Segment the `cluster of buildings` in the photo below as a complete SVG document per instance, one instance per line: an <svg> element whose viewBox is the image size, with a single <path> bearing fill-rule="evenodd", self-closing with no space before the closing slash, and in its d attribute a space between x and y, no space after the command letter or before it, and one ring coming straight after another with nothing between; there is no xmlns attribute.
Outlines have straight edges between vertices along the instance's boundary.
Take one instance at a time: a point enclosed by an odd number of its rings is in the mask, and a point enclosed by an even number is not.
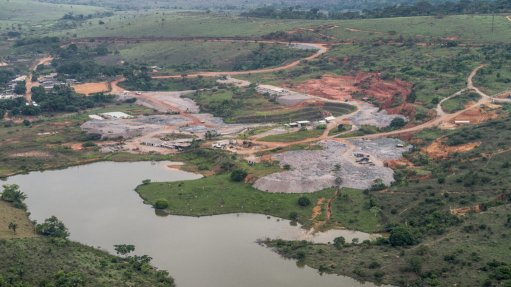
<svg viewBox="0 0 511 287"><path fill-rule="evenodd" d="M2 92L0 92L0 100L9 99L13 99L22 97L25 95L19 95L14 92L15 88L18 83L26 80L27 76L18 76L18 77L10 81Z"/></svg>
<svg viewBox="0 0 511 287"><path fill-rule="evenodd" d="M49 73L51 74L39 76L38 81L42 87L46 90L50 90L54 88L56 86L77 84L78 82L77 80L73 79L68 79L64 82L57 79L56 78L58 74L56 73Z"/></svg>
<svg viewBox="0 0 511 287"><path fill-rule="evenodd" d="M178 139L170 141L166 141L154 139L154 140L147 141L140 143L143 145L160 148L173 149L180 151L182 151L187 148L191 146L194 140L193 138L187 138L185 139Z"/></svg>
<svg viewBox="0 0 511 287"><path fill-rule="evenodd" d="M307 120L302 120L304 121L299 121L293 122L286 124L286 127L295 128L304 128L312 125L312 122ZM330 116L316 122L316 125L325 125L329 123L334 121L336 118L332 116Z"/></svg>

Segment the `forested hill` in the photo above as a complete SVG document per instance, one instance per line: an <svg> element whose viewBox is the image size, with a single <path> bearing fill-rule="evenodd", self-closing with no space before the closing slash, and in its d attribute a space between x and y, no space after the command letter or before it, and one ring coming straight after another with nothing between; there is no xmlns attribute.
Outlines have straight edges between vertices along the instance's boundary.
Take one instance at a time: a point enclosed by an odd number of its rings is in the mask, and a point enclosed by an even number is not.
<svg viewBox="0 0 511 287"><path fill-rule="evenodd" d="M502 13L511 12L511 1L507 0L460 0L457 2L444 2L436 3L433 1L422 1L404 4L395 4L382 7L375 7L368 9L364 9L361 11L346 11L333 9L323 10L318 7L307 9L300 7L295 7L279 8L272 6L268 6L256 8L242 14L243 16L265 18L290 19L344 19L367 18L383 18L413 16L431 16L465 14L479 14Z"/></svg>
<svg viewBox="0 0 511 287"><path fill-rule="evenodd" d="M108 7L116 9L128 10L135 9L165 8L168 9L221 9L228 10L251 9L258 7L269 6L280 8L294 6L300 6L307 9L314 8L333 10L360 10L386 7L391 5L416 3L416 0L250 0L210 0L206 1L202 0L158 0L150 1L128 0L42 0L40 1L55 3L78 4ZM445 0L432 0L432 2L437 3L445 2Z"/></svg>

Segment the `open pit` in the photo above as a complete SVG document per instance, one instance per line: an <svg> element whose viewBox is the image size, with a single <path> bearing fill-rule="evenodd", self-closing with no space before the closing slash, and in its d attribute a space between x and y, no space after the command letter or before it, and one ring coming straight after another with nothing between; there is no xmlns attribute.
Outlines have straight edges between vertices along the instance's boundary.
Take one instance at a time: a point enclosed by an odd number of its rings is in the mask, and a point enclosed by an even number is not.
<svg viewBox="0 0 511 287"><path fill-rule="evenodd" d="M291 85L287 87L306 94L333 100L342 101L350 100L354 98L366 98L375 101L380 106L391 113L401 113L404 108L410 114L409 107L406 103L406 98L411 92L412 84L398 79L389 80L385 80L381 78L379 73L359 73L353 76L347 76L325 75L319 79L313 79L299 84Z"/></svg>
<svg viewBox="0 0 511 287"><path fill-rule="evenodd" d="M260 190L270 192L294 193L313 192L336 186L339 178L343 180L339 187L363 189L370 188L376 179L381 179L385 185L389 185L394 181L392 168L385 167L384 161L401 159L403 153L409 151L413 146L406 146L400 139L380 138L381 139L366 140L358 139L339 142L330 140L321 142L322 150L306 151L290 151L272 156L273 160L278 160L283 168L289 165L290 170L271 174L260 178L254 183L254 187Z"/></svg>

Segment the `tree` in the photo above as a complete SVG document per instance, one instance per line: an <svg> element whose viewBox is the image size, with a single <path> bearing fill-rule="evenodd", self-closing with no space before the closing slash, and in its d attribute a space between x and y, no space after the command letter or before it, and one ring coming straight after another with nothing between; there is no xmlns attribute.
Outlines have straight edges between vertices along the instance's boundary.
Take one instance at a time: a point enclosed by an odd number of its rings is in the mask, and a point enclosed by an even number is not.
<svg viewBox="0 0 511 287"><path fill-rule="evenodd" d="M338 237L336 237L333 242L334 242L334 246L338 249L341 249L346 243L346 241L344 237L340 236Z"/></svg>
<svg viewBox="0 0 511 287"><path fill-rule="evenodd" d="M26 93L26 85L25 81L20 81L19 83L18 81L14 89L14 92L19 95L22 95Z"/></svg>
<svg viewBox="0 0 511 287"><path fill-rule="evenodd" d="M393 228L391 232L390 231L389 241L392 246L400 246L413 245L417 243L415 237L409 227L405 226L400 226Z"/></svg>
<svg viewBox="0 0 511 287"><path fill-rule="evenodd" d="M14 234L16 234L16 229L17 231L18 224L13 222L10 222L8 226L8 229L13 231Z"/></svg>
<svg viewBox="0 0 511 287"><path fill-rule="evenodd" d="M240 169L236 169L232 171L230 176L231 180L236 182L240 182L244 180L248 174L245 170Z"/></svg>
<svg viewBox="0 0 511 287"><path fill-rule="evenodd" d="M13 185L3 185L3 191L0 198L5 201L10 202L14 205L14 207L23 209L26 207L23 201L27 198L26 194L22 192L19 190L19 186L15 184L11 184Z"/></svg>
<svg viewBox="0 0 511 287"><path fill-rule="evenodd" d="M154 208L162 210L163 209L167 209L169 206L169 204L167 200L163 199L160 199L156 201L154 205Z"/></svg>
<svg viewBox="0 0 511 287"><path fill-rule="evenodd" d="M135 251L135 246L130 244L120 244L118 245L114 245L114 249L118 255L126 256L128 254Z"/></svg>
<svg viewBox="0 0 511 287"><path fill-rule="evenodd" d="M403 127L406 125L406 121L402 118L400 117L395 117L391 122L389 126L392 129L398 129Z"/></svg>
<svg viewBox="0 0 511 287"><path fill-rule="evenodd" d="M44 221L44 222L45 223L36 225L36 232L44 236L59 238L66 239L70 235L67 228L65 226L57 217L53 216Z"/></svg>
<svg viewBox="0 0 511 287"><path fill-rule="evenodd" d="M298 199L298 205L302 207L306 207L310 205L311 203L310 199L308 197L304 196L303 196Z"/></svg>

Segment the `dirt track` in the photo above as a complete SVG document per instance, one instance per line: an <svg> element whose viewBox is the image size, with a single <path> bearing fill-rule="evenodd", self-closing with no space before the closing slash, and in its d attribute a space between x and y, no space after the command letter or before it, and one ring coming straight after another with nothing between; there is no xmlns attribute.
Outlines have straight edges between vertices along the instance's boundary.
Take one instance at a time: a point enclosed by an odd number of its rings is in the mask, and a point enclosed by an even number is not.
<svg viewBox="0 0 511 287"><path fill-rule="evenodd" d="M29 75L27 76L26 83L26 88L25 99L27 103L31 103L32 101L32 95L31 88L34 86L32 80L32 76L33 72L37 69L38 66L42 64L45 65L49 63L53 60L53 56L48 56L38 60L31 68Z"/></svg>
<svg viewBox="0 0 511 287"><path fill-rule="evenodd" d="M307 61L315 59L319 57L329 51L329 48L324 44L298 43L292 43L295 45L300 45L313 47L319 50L312 55L308 57L294 61L291 63L285 65L272 68L261 69L255 70L242 71L228 72L205 72L190 74L186 76L190 78L202 76L203 77L212 77L231 76L252 74L267 73L275 72L290 69L298 65L303 61ZM181 75L167 75L163 76L153 76L154 79L164 79L181 78ZM289 43L277 41L259 41L256 43L281 44L287 44Z"/></svg>

